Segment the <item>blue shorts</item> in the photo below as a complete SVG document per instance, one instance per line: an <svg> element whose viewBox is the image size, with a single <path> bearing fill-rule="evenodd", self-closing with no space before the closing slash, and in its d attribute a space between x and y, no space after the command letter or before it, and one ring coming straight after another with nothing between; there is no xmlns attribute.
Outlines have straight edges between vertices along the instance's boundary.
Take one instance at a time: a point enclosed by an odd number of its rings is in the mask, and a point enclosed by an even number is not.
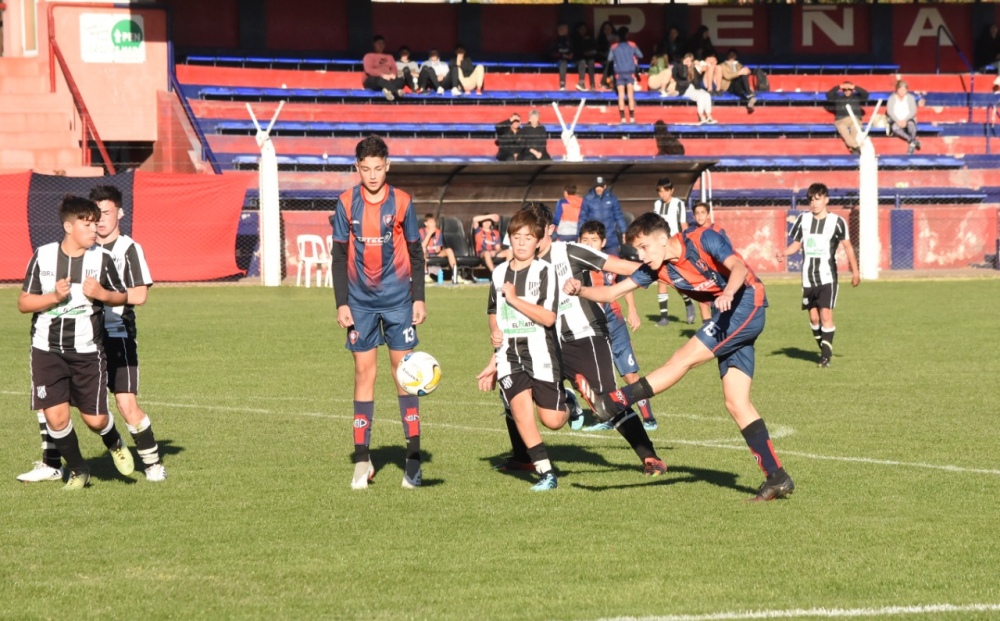
<svg viewBox="0 0 1000 621"><path fill-rule="evenodd" d="M713 352L718 361L720 377L724 377L729 368L737 368L752 378L754 373L755 358L754 343L763 330L765 323L765 306L754 306L754 296L752 291L748 289L741 299L734 300L734 306L724 313L716 312L711 319L698 330L695 336Z"/></svg>
<svg viewBox="0 0 1000 621"><path fill-rule="evenodd" d="M419 343L413 323L413 310L411 304L396 309L375 311L351 309L355 325L348 330L345 348L353 352L365 352L387 343L389 350L405 351L414 349Z"/></svg>
<svg viewBox="0 0 1000 621"><path fill-rule="evenodd" d="M632 74L619 74L615 73L615 82L616 86L620 86L635 85L635 76Z"/></svg>
<svg viewBox="0 0 1000 621"><path fill-rule="evenodd" d="M639 369L632 346L628 326L623 318L612 312L608 312L607 316L609 333L615 365L620 375L624 376L630 373L638 373Z"/></svg>

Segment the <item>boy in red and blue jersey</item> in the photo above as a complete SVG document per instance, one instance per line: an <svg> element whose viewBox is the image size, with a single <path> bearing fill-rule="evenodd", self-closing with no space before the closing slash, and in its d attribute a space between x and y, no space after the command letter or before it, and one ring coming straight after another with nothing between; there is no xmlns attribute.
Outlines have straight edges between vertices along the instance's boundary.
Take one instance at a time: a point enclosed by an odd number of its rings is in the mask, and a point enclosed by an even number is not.
<svg viewBox="0 0 1000 621"><path fill-rule="evenodd" d="M463 283L467 282L461 276L457 267L456 255L452 249L444 245L443 231L437 225L437 221L433 214L426 214L424 218L424 226L419 229L419 235L423 248L425 259L436 258L440 257L446 259L451 270L453 284ZM431 282L429 275L425 281Z"/></svg>
<svg viewBox="0 0 1000 621"><path fill-rule="evenodd" d="M384 344L388 345L393 379L400 361L418 345L416 327L426 319L424 296L424 261L417 221L410 195L386 183L386 175L389 169L388 148L381 138L371 136L359 142L356 148L357 170L361 177L361 183L342 193L334 220L332 267L338 324L347 330L346 348L352 352L355 365L354 403L354 463L353 489L365 489L375 473L370 456L370 435L374 409L374 389L377 365L377 347ZM411 489L421 484L419 400L407 393L397 384L398 404L407 443L406 460L402 486Z"/></svg>
<svg viewBox="0 0 1000 621"><path fill-rule="evenodd" d="M473 218L472 225L474 233L474 253L483 260L487 268L492 273L495 267L494 259L502 251L501 240L497 227L500 221L499 214L492 213L478 215Z"/></svg>
<svg viewBox="0 0 1000 621"><path fill-rule="evenodd" d="M697 301L712 302L715 308L713 317L661 367L622 389L597 395L588 387L580 386L582 395L591 403L595 416L605 420L642 399L647 399L673 386L690 370L714 359L718 361L726 406L760 467L767 477L752 500L765 501L788 496L794 489L794 484L778 459L765 424L749 399L754 369L754 345L764 326L767 301L763 284L726 239L708 227L668 236L666 222L653 212L636 218L626 232L626 241L635 247L644 265L629 278L610 287L582 287L578 280L567 281L564 292L600 303L610 302L628 292L660 280Z"/></svg>

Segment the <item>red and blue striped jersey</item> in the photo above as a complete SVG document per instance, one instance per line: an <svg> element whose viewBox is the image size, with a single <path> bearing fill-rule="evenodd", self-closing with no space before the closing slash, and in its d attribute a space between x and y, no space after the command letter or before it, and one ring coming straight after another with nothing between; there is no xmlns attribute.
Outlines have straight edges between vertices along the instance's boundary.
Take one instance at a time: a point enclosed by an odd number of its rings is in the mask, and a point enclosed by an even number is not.
<svg viewBox="0 0 1000 621"><path fill-rule="evenodd" d="M499 231L494 228L488 231L480 227L475 231L474 238L475 251L477 255L484 252L491 251L498 251L500 248L500 242Z"/></svg>
<svg viewBox="0 0 1000 621"><path fill-rule="evenodd" d="M639 286L646 287L658 280L667 283L698 302L712 302L726 287L731 271L723 264L732 254L743 260L742 256L733 249L727 238L707 227L681 232L673 237L680 239L684 254L675 262L665 262L657 273L645 265L630 276ZM740 298L748 287L753 291L754 306L767 306L765 287L748 264L743 286L733 298Z"/></svg>
<svg viewBox="0 0 1000 621"><path fill-rule="evenodd" d="M334 242L347 243L348 305L352 308L367 310L389 310L412 304L411 285L411 267L407 243L420 240L416 215L409 194L392 186L387 186L385 195L381 203L369 203L364 199L360 183L339 196L339 207L334 217Z"/></svg>
<svg viewBox="0 0 1000 621"><path fill-rule="evenodd" d="M441 252L444 246L443 241L443 234L441 229L436 229L426 247L427 256L436 256ZM427 235L426 228L422 227L419 230L420 241L423 242Z"/></svg>

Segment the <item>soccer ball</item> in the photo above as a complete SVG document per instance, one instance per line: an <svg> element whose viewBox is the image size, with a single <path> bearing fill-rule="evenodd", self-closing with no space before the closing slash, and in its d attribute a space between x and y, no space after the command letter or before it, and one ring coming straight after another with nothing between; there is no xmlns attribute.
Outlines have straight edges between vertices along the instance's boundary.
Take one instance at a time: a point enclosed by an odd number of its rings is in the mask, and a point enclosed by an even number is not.
<svg viewBox="0 0 1000 621"><path fill-rule="evenodd" d="M441 380L441 371L440 366L436 359L428 353L420 351L408 353L399 364L396 373L396 378L400 385L408 394L416 396L426 396L435 390Z"/></svg>

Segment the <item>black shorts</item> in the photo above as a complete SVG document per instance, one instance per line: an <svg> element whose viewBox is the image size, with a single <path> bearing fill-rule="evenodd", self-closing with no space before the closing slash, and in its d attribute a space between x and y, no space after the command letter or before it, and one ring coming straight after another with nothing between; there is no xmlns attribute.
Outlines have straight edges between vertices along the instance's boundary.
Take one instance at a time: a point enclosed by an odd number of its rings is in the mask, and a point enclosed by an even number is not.
<svg viewBox="0 0 1000 621"><path fill-rule="evenodd" d="M107 360L103 351L83 354L75 353L55 353L37 349L33 347L31 351L32 409L36 410L50 408L67 402L85 414L108 414Z"/></svg>
<svg viewBox="0 0 1000 621"><path fill-rule="evenodd" d="M576 384L575 377L581 374L598 394L612 391L617 387L614 370L614 358L609 338L602 336L594 336L561 343L562 365L563 377Z"/></svg>
<svg viewBox="0 0 1000 621"><path fill-rule="evenodd" d="M835 308L839 286L837 283L829 284L803 288L802 310L807 310L812 308L823 309L831 309Z"/></svg>
<svg viewBox="0 0 1000 621"><path fill-rule="evenodd" d="M104 343L108 366L108 390L113 393L125 393L138 394L139 376L137 346L135 339L124 337L111 337L105 336Z"/></svg>
<svg viewBox="0 0 1000 621"><path fill-rule="evenodd" d="M525 390L531 390L533 402L540 408L552 410L562 410L566 403L564 394L560 382L555 382L536 380L522 370L499 379L500 392L508 409L512 399Z"/></svg>

